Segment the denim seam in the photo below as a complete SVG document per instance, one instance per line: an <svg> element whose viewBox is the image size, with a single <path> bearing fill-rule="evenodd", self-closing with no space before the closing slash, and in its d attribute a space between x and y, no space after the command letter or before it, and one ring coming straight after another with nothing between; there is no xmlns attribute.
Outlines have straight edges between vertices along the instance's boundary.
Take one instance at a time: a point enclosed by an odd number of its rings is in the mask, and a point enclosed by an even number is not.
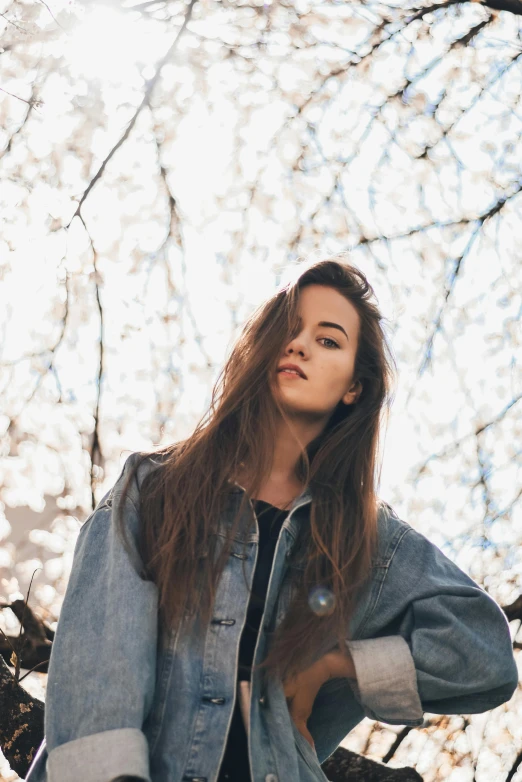
<svg viewBox="0 0 522 782"><path fill-rule="evenodd" d="M174 643L171 649L170 638L168 644L168 654L166 654L165 659L159 680L162 691L166 695L168 691L167 686L168 681L171 679L173 667L172 662L178 643L179 637L179 633L171 629L170 636L174 635ZM152 731L151 739L150 754L154 751L157 745L162 728L166 710L167 698L163 696L163 700L160 706L158 717L158 722L155 730L156 736Z"/></svg>
<svg viewBox="0 0 522 782"><path fill-rule="evenodd" d="M369 606L356 634L352 640L357 640L361 638L368 623L373 616L375 610L382 593L383 588L387 577L392 560L396 553L399 546L402 542L404 538L413 528L409 527L403 530L391 552L389 560L386 566L382 568L385 572L373 601Z"/></svg>

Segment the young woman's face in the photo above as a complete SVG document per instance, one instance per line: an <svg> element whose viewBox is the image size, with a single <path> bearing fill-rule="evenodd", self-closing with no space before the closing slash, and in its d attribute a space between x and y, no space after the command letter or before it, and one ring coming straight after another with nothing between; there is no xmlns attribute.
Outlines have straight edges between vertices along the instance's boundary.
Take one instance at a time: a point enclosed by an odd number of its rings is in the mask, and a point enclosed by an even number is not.
<svg viewBox="0 0 522 782"><path fill-rule="evenodd" d="M362 390L361 383L353 383L353 374L359 327L359 316L354 306L335 289L314 284L306 287L300 293L300 331L286 346L284 353L280 358L275 379L275 391L287 412L306 415L312 418L328 418L341 399L346 404L353 404ZM288 363L296 365L306 377L282 371L281 367Z"/></svg>

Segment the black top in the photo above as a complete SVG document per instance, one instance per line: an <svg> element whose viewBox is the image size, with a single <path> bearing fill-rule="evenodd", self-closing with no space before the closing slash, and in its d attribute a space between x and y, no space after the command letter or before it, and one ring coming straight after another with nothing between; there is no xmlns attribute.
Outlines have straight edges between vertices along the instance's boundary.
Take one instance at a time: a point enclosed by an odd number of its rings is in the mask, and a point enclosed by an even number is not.
<svg viewBox="0 0 522 782"><path fill-rule="evenodd" d="M261 500L252 500L258 521L259 533L258 555L255 569L245 625L240 639L238 669L238 680L250 680L252 663L260 625L263 613L276 544L280 531L288 512ZM238 697L237 697L224 756L217 782L251 782L251 778L248 757L247 737L240 710Z"/></svg>
<svg viewBox="0 0 522 782"><path fill-rule="evenodd" d="M253 503L258 521L259 533L258 556L254 573L251 593L247 610L246 622L240 640L238 670L238 680L250 680L252 663L260 624L263 614L275 549L280 531L288 512L280 509L262 500L254 500Z"/></svg>

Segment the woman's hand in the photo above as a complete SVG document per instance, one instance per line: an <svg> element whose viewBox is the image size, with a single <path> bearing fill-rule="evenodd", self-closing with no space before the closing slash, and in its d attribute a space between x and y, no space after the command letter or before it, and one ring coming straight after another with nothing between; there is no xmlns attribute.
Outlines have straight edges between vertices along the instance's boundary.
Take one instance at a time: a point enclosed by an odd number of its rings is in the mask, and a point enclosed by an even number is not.
<svg viewBox="0 0 522 782"><path fill-rule="evenodd" d="M316 751L313 739L307 727L307 721L310 716L315 699L319 690L323 684L331 678L346 677L356 679L353 662L347 651L345 655L338 650L333 650L325 655L308 668L283 683L284 691L290 714L298 730Z"/></svg>

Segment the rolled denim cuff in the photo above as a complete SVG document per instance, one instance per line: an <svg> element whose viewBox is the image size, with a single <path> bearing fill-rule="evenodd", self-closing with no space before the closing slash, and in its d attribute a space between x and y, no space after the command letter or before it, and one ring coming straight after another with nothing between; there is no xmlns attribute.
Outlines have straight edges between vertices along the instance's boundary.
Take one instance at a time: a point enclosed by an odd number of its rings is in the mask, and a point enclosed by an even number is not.
<svg viewBox="0 0 522 782"><path fill-rule="evenodd" d="M415 666L409 646L401 635L390 636L361 640L346 640L346 645L353 659L356 675L356 682L349 680L355 695L363 708L366 716L372 719L391 724L401 724L411 726L421 725L423 721L423 711L418 690Z"/></svg>
<svg viewBox="0 0 522 782"><path fill-rule="evenodd" d="M136 728L119 728L85 736L55 747L49 754L46 767L48 782L108 782L120 776L136 776L150 782L148 741L142 731Z"/></svg>

